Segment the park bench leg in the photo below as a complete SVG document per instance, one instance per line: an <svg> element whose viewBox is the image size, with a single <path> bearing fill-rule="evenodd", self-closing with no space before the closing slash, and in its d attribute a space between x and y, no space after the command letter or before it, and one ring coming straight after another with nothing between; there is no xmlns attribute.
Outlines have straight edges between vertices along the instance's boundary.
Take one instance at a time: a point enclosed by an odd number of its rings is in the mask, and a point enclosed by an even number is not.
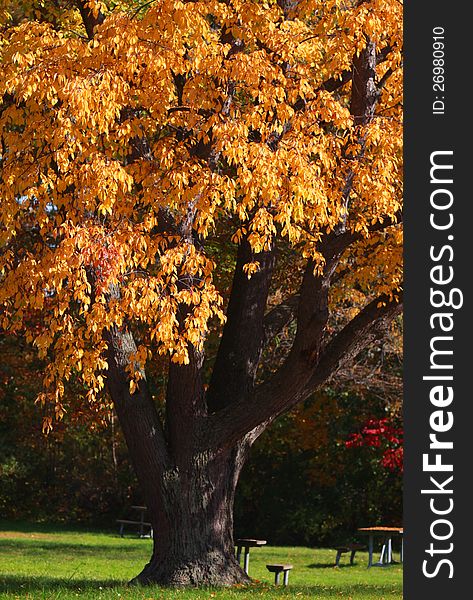
<svg viewBox="0 0 473 600"><path fill-rule="evenodd" d="M341 551L337 551L336 560L335 565L338 566L339 566L339 564L342 553Z"/></svg>
<svg viewBox="0 0 473 600"><path fill-rule="evenodd" d="M387 562L389 565L392 561L392 539L390 538L388 538L387 543Z"/></svg>
<svg viewBox="0 0 473 600"><path fill-rule="evenodd" d="M369 536L368 547L369 556L368 561L368 567L369 569L372 565L373 557L373 547L374 545L373 540L373 536L371 535Z"/></svg>
<svg viewBox="0 0 473 600"><path fill-rule="evenodd" d="M401 542L400 557L400 562L402 565L403 561L403 538L401 538Z"/></svg>
<svg viewBox="0 0 473 600"><path fill-rule="evenodd" d="M280 574L281 573L277 572L275 574L275 585L278 585L279 583L279 578Z"/></svg>
<svg viewBox="0 0 473 600"><path fill-rule="evenodd" d="M249 547L245 547L244 560L244 570L247 575L249 572L249 556L250 554Z"/></svg>
<svg viewBox="0 0 473 600"><path fill-rule="evenodd" d="M124 525L122 522L120 525L120 537L123 537Z"/></svg>
<svg viewBox="0 0 473 600"><path fill-rule="evenodd" d="M243 547L239 546L237 548L237 554L236 556L238 564L242 563L241 562L241 556L242 548Z"/></svg>
<svg viewBox="0 0 473 600"><path fill-rule="evenodd" d="M288 581L289 571L284 571L283 578L283 582L284 586L286 586L288 585Z"/></svg>
<svg viewBox="0 0 473 600"><path fill-rule="evenodd" d="M356 552L356 550L352 550L351 552L350 559L350 565L353 565L354 564L354 560Z"/></svg>
<svg viewBox="0 0 473 600"><path fill-rule="evenodd" d="M140 537L144 537L145 535L144 515L143 511L140 516Z"/></svg>
<svg viewBox="0 0 473 600"><path fill-rule="evenodd" d="M379 561L379 565L382 566L385 561L386 547L386 541L384 541L382 547Z"/></svg>

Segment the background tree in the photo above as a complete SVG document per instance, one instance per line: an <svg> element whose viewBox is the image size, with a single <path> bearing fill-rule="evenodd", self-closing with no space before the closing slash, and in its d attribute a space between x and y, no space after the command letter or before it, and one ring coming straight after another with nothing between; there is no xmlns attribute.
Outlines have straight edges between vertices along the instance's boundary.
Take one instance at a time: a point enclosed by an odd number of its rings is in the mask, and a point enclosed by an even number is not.
<svg viewBox="0 0 473 600"><path fill-rule="evenodd" d="M158 535L151 560L136 579L171 584L230 584L248 580L234 559L232 508L237 481L251 445L276 417L302 401L381 333L400 309L401 262L401 5L398 1L260 2L249 0L198 2L162 0L131 10L109 9L104 1L53 2L55 10L3 11L1 94L1 214L0 219L2 328L25 333L47 363L40 403L51 406L56 420L67 412L65 385L72 377L81 382L87 402L100 404L105 386L115 408ZM277 368L259 379L259 364L277 331L295 318L294 336ZM231 293L225 309L219 288L227 274L214 260L221 230L237 245ZM160 356L169 356L163 420L149 392L145 368ZM271 282L285 267L290 295L273 304ZM206 340L214 329L222 338L211 366L206 361ZM334 305L346 302L341 318L329 319ZM54 418L47 414L43 429L51 430Z"/></svg>
<svg viewBox="0 0 473 600"><path fill-rule="evenodd" d="M80 383L70 381L65 388L69 410L46 437L41 431L41 419L51 408L35 405L34 400L41 391L41 383L45 362L38 359L35 351L20 338L0 334L0 480L0 510L4 519L33 520L90 524L109 527L132 504L142 503L143 499L138 496L122 435L112 414L82 401Z"/></svg>

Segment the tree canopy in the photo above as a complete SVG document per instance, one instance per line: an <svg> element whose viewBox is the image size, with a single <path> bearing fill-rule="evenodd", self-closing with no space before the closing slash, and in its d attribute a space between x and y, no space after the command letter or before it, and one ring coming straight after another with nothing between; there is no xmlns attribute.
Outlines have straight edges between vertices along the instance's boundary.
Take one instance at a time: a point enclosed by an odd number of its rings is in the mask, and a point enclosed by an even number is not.
<svg viewBox="0 0 473 600"><path fill-rule="evenodd" d="M156 482L165 475L207 452L251 444L269 422L307 396L381 332L401 307L402 103L402 3L397 0L239 0L124 2L89 0L1 2L0 129L0 226L1 328L12 333L24 333L47 362L40 401L60 420L67 409L63 386L73 377L80 380L86 400L101 409L104 387L109 389L142 482L151 481L141 465L145 456L156 455ZM150 401L146 386L146 368L160 356L169 358L164 426ZM290 321L296 323L290 345L276 368L259 381L261 359L276 333ZM232 263L233 281L229 295L224 288L229 282L218 252L232 242L238 249ZM213 333L221 338L209 377L204 374L206 344ZM150 432L152 448L137 450L140 427ZM288 282L278 298L272 294L272 276ZM45 417L44 430L52 428L53 416Z"/></svg>

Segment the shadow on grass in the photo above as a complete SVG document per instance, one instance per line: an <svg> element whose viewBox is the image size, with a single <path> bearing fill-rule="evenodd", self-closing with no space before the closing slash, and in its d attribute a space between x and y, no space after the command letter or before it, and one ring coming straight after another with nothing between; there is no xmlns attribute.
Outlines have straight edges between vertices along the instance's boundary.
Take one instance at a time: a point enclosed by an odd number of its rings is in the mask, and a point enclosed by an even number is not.
<svg viewBox="0 0 473 600"><path fill-rule="evenodd" d="M357 566L357 563L349 564L351 563L342 563L337 566L335 563L315 563L307 565L307 568L328 569L333 569L338 568L336 569L348 568L352 568Z"/></svg>
<svg viewBox="0 0 473 600"><path fill-rule="evenodd" d="M68 554L72 554L82 556L96 556L101 553L105 553L109 559L115 555L119 558L126 554L128 555L135 554L140 557L143 550L150 550L146 547L141 548L136 546L116 545L99 545L83 544L79 542L73 543L67 543L44 540L19 539L11 540L4 540L0 539L0 551L11 552L20 551L26 554L35 554L39 551L48 552L55 552L59 551Z"/></svg>
<svg viewBox="0 0 473 600"><path fill-rule="evenodd" d="M52 578L44 576L30 576L2 575L0 578L0 593L18 594L22 596L27 592L42 591L70 590L77 591L81 591L113 588L126 585L126 581L114 580L79 579L65 578Z"/></svg>
<svg viewBox="0 0 473 600"><path fill-rule="evenodd" d="M0 523L0 531L11 531L23 533L48 533L52 534L69 532L74 533L85 534L90 533L95 534L99 533L117 535L117 529L113 526L107 529L96 527L86 527L88 526L80 523L75 524L44 522L35 523L24 521L15 521L5 520Z"/></svg>

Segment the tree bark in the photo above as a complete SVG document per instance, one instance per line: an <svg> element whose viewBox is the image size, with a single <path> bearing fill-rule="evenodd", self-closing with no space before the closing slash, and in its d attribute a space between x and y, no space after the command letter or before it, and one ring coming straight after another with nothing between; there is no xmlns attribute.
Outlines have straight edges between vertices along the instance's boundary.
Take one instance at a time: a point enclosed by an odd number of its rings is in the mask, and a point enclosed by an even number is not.
<svg viewBox="0 0 473 600"><path fill-rule="evenodd" d="M211 585L228 586L240 583L247 583L251 581L238 564L235 555L233 537L233 508L236 484L247 453L248 444L244 440L227 452L205 452L193 453L187 464L175 465L163 473L162 486L152 492L157 496L160 516L158 520L167 524L163 530L156 530L152 558L143 570L132 582L143 584L157 583L167 586L202 586Z"/></svg>
<svg viewBox="0 0 473 600"><path fill-rule="evenodd" d="M224 449L218 445L208 448L208 425L203 415L194 415L190 412L182 419L180 427L169 428L165 433L153 402L149 395L144 374L136 391L131 395L128 380L128 371L136 346L130 331L113 328L107 333L108 353L108 365L107 382L125 438L131 459L147 504L154 533L154 545L151 560L133 582L141 584L157 583L168 586L181 586L232 585L251 581L236 562L233 539L233 509L236 486L251 445L268 424L263 423ZM182 391L181 381L168 387L168 396ZM182 400L168 397L168 402L175 404Z"/></svg>
<svg viewBox="0 0 473 600"><path fill-rule="evenodd" d="M206 440L208 432L203 415L193 414L196 402L191 402L189 412L181 414L180 428L176 418L173 426L164 431L155 406L149 394L144 372L135 393L130 393L128 378L130 363L137 348L130 331L114 328L107 332L108 360L107 384L123 431L132 463L149 510L150 520L155 534L153 552L150 562L132 582L142 584L157 583L168 586L232 585L251 581L236 561L233 540L233 505L238 479L252 443L263 429L259 428L242 437L234 444L224 450L219 447L209 448ZM183 401L182 391L188 379L178 380L175 373L169 382L167 402L173 406L181 406Z"/></svg>

